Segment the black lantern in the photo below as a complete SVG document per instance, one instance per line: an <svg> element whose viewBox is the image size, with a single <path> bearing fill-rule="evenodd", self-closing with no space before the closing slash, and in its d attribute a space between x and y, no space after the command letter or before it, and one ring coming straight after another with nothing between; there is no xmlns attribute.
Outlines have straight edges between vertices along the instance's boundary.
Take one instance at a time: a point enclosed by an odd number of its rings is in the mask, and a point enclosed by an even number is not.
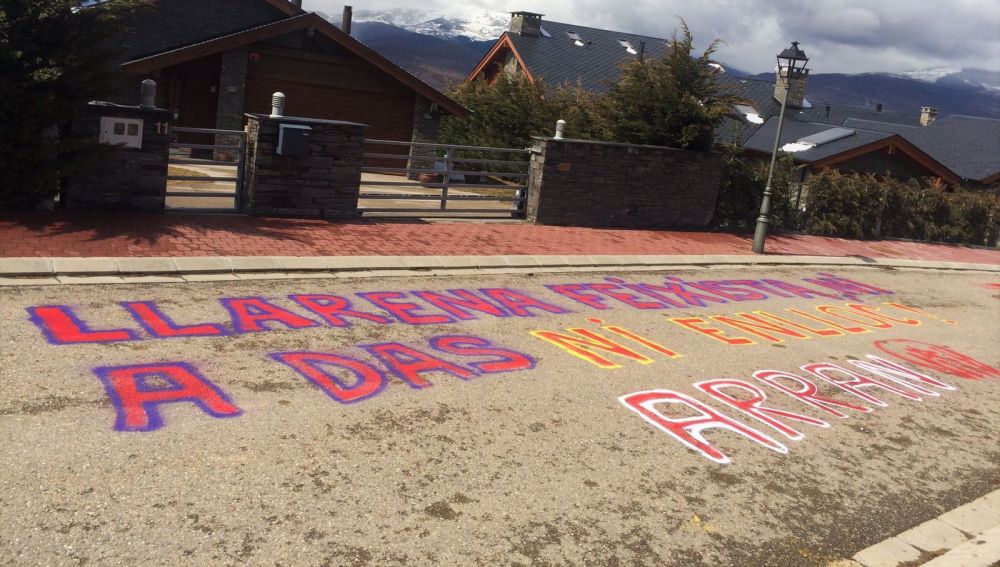
<svg viewBox="0 0 1000 567"><path fill-rule="evenodd" d="M809 60L804 51L799 48L799 42L793 41L790 46L777 55L778 66L782 76L786 79L798 79L806 70L806 65Z"/></svg>

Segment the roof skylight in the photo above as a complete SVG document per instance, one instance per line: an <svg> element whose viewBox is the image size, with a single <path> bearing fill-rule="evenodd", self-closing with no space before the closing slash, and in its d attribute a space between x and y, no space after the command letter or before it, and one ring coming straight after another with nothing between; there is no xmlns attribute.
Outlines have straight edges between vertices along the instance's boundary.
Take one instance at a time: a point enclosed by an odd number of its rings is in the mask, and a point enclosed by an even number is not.
<svg viewBox="0 0 1000 567"><path fill-rule="evenodd" d="M573 40L575 45L580 46L584 46L585 44L582 37L574 31L566 32L567 36L572 40Z"/></svg>
<svg viewBox="0 0 1000 567"><path fill-rule="evenodd" d="M835 127L799 139L794 142L788 143L781 147L781 151L793 152L803 151L851 136L856 134L856 131L852 129Z"/></svg>
<svg viewBox="0 0 1000 567"><path fill-rule="evenodd" d="M856 134L856 130L838 127L829 129L800 139L799 142L818 146Z"/></svg>
<svg viewBox="0 0 1000 567"><path fill-rule="evenodd" d="M550 38L552 37L551 33L547 31L544 27L539 27L540 33L543 37Z"/></svg>
<svg viewBox="0 0 1000 567"><path fill-rule="evenodd" d="M621 46L630 54L634 55L638 54L638 52L631 43L627 40L623 39L619 39L618 41Z"/></svg>

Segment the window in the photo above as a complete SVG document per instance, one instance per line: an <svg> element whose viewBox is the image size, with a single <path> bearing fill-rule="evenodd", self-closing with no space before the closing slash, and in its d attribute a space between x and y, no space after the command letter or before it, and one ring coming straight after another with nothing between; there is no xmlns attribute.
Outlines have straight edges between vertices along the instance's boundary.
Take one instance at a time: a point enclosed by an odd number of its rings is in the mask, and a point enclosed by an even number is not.
<svg viewBox="0 0 1000 567"><path fill-rule="evenodd" d="M569 31L571 32L566 32L567 36L572 40L573 40L575 45L580 46L585 46L585 44L582 37L574 31Z"/></svg>

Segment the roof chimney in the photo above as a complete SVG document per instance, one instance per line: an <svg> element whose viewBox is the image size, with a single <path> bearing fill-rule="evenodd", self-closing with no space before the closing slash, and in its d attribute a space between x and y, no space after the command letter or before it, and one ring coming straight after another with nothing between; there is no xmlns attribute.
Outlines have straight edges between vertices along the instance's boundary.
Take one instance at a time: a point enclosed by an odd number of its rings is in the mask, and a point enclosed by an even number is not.
<svg viewBox="0 0 1000 567"><path fill-rule="evenodd" d="M921 126L927 126L935 121L938 113L938 109L933 107L928 106L924 106L921 110L920 121Z"/></svg>
<svg viewBox="0 0 1000 567"><path fill-rule="evenodd" d="M778 67L776 74L774 97L777 101L781 102L786 95L787 90L787 100L786 105L791 108L802 108L804 105L806 85L810 69L802 69L796 73L793 77L786 79L788 72L788 67Z"/></svg>
<svg viewBox="0 0 1000 567"><path fill-rule="evenodd" d="M352 34L351 33L352 21L352 12L353 14L352 6L345 5L343 9L342 19L341 24L341 30L348 35Z"/></svg>
<svg viewBox="0 0 1000 567"><path fill-rule="evenodd" d="M881 103L877 103L875 108L875 112L882 112L883 108L883 104Z"/></svg>
<svg viewBox="0 0 1000 567"><path fill-rule="evenodd" d="M302 0L290 0L293 5L300 9L302 8Z"/></svg>
<svg viewBox="0 0 1000 567"><path fill-rule="evenodd" d="M523 12L512 12L509 33L527 37L539 37L541 28L542 18L542 14L521 11Z"/></svg>

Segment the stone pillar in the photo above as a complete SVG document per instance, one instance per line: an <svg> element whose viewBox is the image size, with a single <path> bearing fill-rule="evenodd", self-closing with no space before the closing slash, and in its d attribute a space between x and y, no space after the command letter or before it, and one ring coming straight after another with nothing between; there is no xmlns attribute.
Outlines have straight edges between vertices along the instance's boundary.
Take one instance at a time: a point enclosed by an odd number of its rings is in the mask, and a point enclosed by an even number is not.
<svg viewBox="0 0 1000 567"><path fill-rule="evenodd" d="M247 75L249 52L246 46L224 52L221 57L220 78L217 109L216 129L243 130L244 126L245 86ZM214 160L225 161L235 161L237 150L215 150ZM238 145L241 138L233 136L217 135L215 143L226 145Z"/></svg>
<svg viewBox="0 0 1000 567"><path fill-rule="evenodd" d="M159 212L164 209L166 194L169 148L171 140L170 127L173 120L173 112L165 109L136 106L123 106L105 102L92 102L74 119L73 128L76 132L87 136L96 141L101 140L102 118L111 119L111 134L115 133L114 118L121 119L124 136L135 126L135 133L141 132L141 147L130 147L119 145L103 147L93 168L68 179L64 195L67 208L127 209Z"/></svg>
<svg viewBox="0 0 1000 567"><path fill-rule="evenodd" d="M530 164L531 173L526 208L527 220L541 224L599 227L653 228L703 228L709 225L713 217L721 181L722 163L720 156L714 152L681 150L665 147L546 138L535 138Z"/></svg>
<svg viewBox="0 0 1000 567"><path fill-rule="evenodd" d="M415 101L412 142L435 143L440 125L441 113L439 107L420 95L415 95ZM436 150L432 148L418 147L411 146L407 168L433 169L437 156ZM420 174L410 172L408 178L415 181Z"/></svg>
<svg viewBox="0 0 1000 567"><path fill-rule="evenodd" d="M244 167L244 183L242 209L250 214L331 218L353 218L361 215L357 208L366 129L366 125L348 122L292 117L271 118L261 114L247 114L248 122L247 151ZM279 139L279 128L282 123L311 127L307 154L300 157L277 154Z"/></svg>

